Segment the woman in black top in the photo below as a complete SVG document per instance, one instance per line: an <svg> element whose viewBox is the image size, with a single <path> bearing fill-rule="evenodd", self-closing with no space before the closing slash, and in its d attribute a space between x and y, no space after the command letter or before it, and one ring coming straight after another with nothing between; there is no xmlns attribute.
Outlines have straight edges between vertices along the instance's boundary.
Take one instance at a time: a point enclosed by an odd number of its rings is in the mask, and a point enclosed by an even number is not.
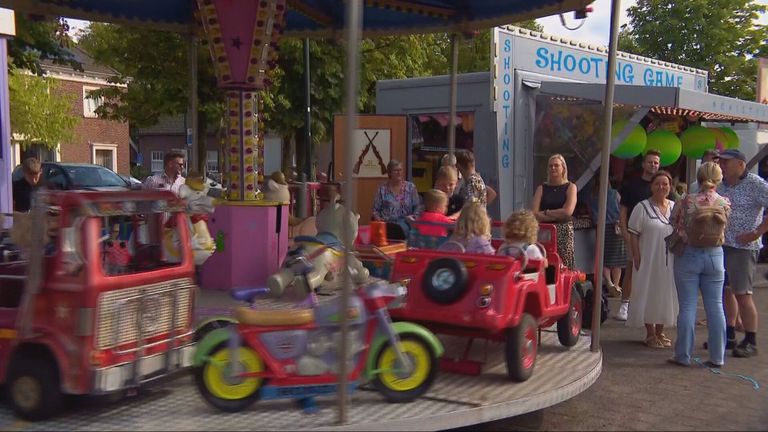
<svg viewBox="0 0 768 432"><path fill-rule="evenodd" d="M556 153L548 159L547 180L544 184L538 186L533 197L532 210L538 222L555 223L557 231L558 253L565 266L572 269L574 265L574 239L573 224L571 218L577 202L577 186L569 181L567 175L567 165L562 155Z"/></svg>

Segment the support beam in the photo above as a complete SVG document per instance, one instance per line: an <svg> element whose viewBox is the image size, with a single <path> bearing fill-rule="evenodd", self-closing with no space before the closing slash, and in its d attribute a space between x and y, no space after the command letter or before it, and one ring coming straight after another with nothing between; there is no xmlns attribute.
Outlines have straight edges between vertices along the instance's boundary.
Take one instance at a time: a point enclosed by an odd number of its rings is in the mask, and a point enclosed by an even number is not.
<svg viewBox="0 0 768 432"><path fill-rule="evenodd" d="M605 89L603 127L603 143L601 153L601 165L604 168L600 171L599 204L594 274L595 284L593 291L593 309L591 351L596 352L600 349L599 341L600 337L601 315L602 278L605 237L607 202L607 189L609 177L609 169L611 146L611 130L613 118L613 110L616 63L616 56L618 36L619 16L621 0L611 0L611 17L607 79Z"/></svg>
<svg viewBox="0 0 768 432"><path fill-rule="evenodd" d="M357 104L359 88L359 74L360 40L362 31L363 9L362 0L348 0L346 11L346 23L347 61L345 71L345 136L344 141L349 149L345 152L344 161L343 197L345 207L350 210L355 208L355 182L352 175L355 161L352 155L352 138L357 127ZM340 311L347 311L349 306L349 296L352 290L352 279L349 271L353 257L351 253L354 239L350 237L349 228L342 229L342 240L345 246L345 268L342 273L343 278ZM348 416L348 400L347 377L349 370L348 361L339 361L338 405L338 424L347 424ZM347 313L341 313L341 342L340 351L342 359L346 359L348 350L349 325ZM349 220L345 216L344 225L349 224Z"/></svg>

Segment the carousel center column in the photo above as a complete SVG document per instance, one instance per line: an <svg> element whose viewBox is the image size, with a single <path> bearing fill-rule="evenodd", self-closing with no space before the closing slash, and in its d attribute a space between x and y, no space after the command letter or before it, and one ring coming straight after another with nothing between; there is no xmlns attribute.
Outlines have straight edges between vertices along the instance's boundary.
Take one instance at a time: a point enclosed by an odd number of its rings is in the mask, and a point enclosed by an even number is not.
<svg viewBox="0 0 768 432"><path fill-rule="evenodd" d="M285 0L197 0L200 16L213 59L219 87L226 89L226 135L222 142L224 175L222 181L228 190L227 199L216 207L215 213L209 220L209 228L216 244L216 251L203 265L200 284L207 289L230 290L237 287L266 286L267 277L278 270L287 251L288 239L288 203L264 201L258 185L263 179L263 148L264 130L260 120L260 93L269 83L266 73L275 66L277 42L282 32Z"/></svg>

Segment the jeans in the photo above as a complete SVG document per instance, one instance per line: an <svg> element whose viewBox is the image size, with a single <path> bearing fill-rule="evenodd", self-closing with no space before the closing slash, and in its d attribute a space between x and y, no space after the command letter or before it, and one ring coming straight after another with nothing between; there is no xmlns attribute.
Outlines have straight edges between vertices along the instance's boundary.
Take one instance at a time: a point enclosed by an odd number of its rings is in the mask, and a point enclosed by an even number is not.
<svg viewBox="0 0 768 432"><path fill-rule="evenodd" d="M684 363L690 363L694 344L695 326L698 292L701 291L707 319L708 335L708 348L710 361L721 366L724 362L725 336L725 318L722 301L723 294L724 274L723 252L721 247L701 248L686 246L683 255L675 257L674 268L674 277L678 295L679 311L677 322L677 338L675 344L675 360Z"/></svg>

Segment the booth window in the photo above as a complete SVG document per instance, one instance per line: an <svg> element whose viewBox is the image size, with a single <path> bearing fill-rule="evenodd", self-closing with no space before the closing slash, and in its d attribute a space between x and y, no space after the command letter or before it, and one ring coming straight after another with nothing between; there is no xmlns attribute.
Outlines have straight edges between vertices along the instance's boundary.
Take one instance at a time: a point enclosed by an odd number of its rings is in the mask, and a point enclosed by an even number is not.
<svg viewBox="0 0 768 432"><path fill-rule="evenodd" d="M409 133L409 143L412 159L411 178L420 193L432 188L434 182L434 176L440 165L440 159L448 150L449 121L450 113L424 113L408 115ZM455 119L456 131L456 149L463 149L474 150L474 134L475 112L458 112Z"/></svg>

